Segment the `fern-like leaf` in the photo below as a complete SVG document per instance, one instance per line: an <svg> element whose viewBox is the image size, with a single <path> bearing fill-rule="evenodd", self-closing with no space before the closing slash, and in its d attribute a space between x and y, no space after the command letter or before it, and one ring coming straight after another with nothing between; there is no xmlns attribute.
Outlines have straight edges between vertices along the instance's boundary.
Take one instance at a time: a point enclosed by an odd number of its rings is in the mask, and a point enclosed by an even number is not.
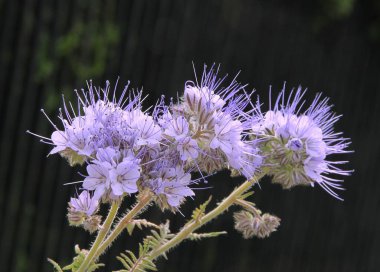
<svg viewBox="0 0 380 272"><path fill-rule="evenodd" d="M192 216L192 220L197 221L199 221L201 217L203 217L205 213L206 209L212 198L212 196L210 196L207 201L202 204L193 211Z"/></svg>
<svg viewBox="0 0 380 272"><path fill-rule="evenodd" d="M117 256L117 259L121 262L125 269L117 271L118 272L142 272L153 271L157 271L157 269L155 265L152 261L148 259L147 253L140 245L139 253L139 257L136 257L134 253L130 251L126 251L127 254L125 254L121 253L120 256Z"/></svg>
<svg viewBox="0 0 380 272"><path fill-rule="evenodd" d="M52 264L55 270L55 271L59 272L63 272L62 268L60 267L58 263L57 263L53 260L48 258L47 260Z"/></svg>
<svg viewBox="0 0 380 272"><path fill-rule="evenodd" d="M125 269L119 270L114 272L138 272L157 271L156 265L154 263L150 258L149 253L154 249L160 246L168 241L172 236L170 232L169 225L169 221L159 226L149 222L145 220L135 220L134 225L140 228L145 227L153 227L158 230L151 230L151 234L144 238L143 242L139 244L138 257L132 251L126 251L126 253L121 253L117 258L121 263Z"/></svg>
<svg viewBox="0 0 380 272"><path fill-rule="evenodd" d="M201 233L191 233L188 237L189 240L196 241L206 238L211 238L216 237L218 236L227 234L227 232L225 231L221 231L219 232Z"/></svg>
<svg viewBox="0 0 380 272"><path fill-rule="evenodd" d="M73 262L69 265L66 266L62 268L63 271L67 271L71 270L72 272L76 272L79 268L83 262L86 256L87 252L86 250L81 250L77 244L75 247L75 252L77 255L73 258ZM93 272L99 268L104 266L104 264L100 263L96 263L92 262L86 272Z"/></svg>
<svg viewBox="0 0 380 272"><path fill-rule="evenodd" d="M245 193L238 198L242 200L243 200L254 194L254 191L249 191Z"/></svg>
<svg viewBox="0 0 380 272"><path fill-rule="evenodd" d="M140 229L141 231L144 227L147 228L151 228L160 229L160 226L157 225L144 219L136 219L127 224L127 230L130 236L131 234L132 236L133 231L135 228L136 227Z"/></svg>

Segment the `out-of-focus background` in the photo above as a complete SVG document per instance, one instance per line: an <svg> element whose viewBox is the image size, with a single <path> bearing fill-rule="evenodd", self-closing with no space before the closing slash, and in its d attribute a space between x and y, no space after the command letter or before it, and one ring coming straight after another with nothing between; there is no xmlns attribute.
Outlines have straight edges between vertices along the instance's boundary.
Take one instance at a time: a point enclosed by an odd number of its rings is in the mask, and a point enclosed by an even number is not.
<svg viewBox="0 0 380 272"><path fill-rule="evenodd" d="M79 180L81 168L72 169L57 155L46 158L50 148L24 132L28 129L47 137L54 131L39 110L43 107L55 122L62 95L75 100L72 90L85 87L88 78L102 87L107 79L114 83L120 75L119 88L130 80L133 88L143 87L148 97L145 106L153 103L160 95L175 96L183 91L184 81L194 79L192 61L199 72L204 64L220 63L222 72L232 76L241 70L239 80L256 89L263 102L267 101L269 85L277 92L286 80L288 88L300 85L309 89L308 96L320 91L332 99L336 112L344 114L336 128L352 139L354 153L344 157L351 161L345 169L355 168L353 176L345 179L344 203L336 200L319 188L302 187L284 191L278 186L264 181L253 196L259 208L283 218L281 226L270 238L245 240L234 231L231 211L208 225L204 230L228 230L228 236L197 242L185 242L157 264L161 271L380 271L380 184L378 178L380 158L380 2L376 0L324 0L310 1L240 0L228 1L138 0L132 1L0 0L0 263L0 271L53 271L45 258L50 257L64 264L71 260L75 243L84 247L94 238L82 230L67 226L66 203L76 190L75 186L63 186L67 182ZM195 200L187 202L181 210L187 217L194 206L204 201L210 193L214 194L214 204L242 180L228 178L228 173L220 173L209 180L213 189L199 191ZM102 259L109 267L108 271L122 268L114 256L142 239L142 233L132 238L124 234ZM174 232L186 220L181 215L161 214L158 209L152 207L147 213L156 223L169 217Z"/></svg>

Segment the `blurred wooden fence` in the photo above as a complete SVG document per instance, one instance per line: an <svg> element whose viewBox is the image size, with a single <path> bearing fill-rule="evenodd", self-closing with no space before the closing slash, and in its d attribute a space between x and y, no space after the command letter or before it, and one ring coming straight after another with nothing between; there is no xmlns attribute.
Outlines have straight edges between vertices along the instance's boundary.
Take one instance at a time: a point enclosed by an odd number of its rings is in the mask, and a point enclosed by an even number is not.
<svg viewBox="0 0 380 272"><path fill-rule="evenodd" d="M299 188L284 192L277 186L264 183L255 195L259 207L282 218L282 227L267 240L244 240L233 231L231 213L210 224L209 229L228 230L228 236L200 242L185 243L169 255L169 260L158 263L162 271L379 271L380 221L378 217L380 188L376 170L380 162L380 94L380 55L379 44L369 40L366 26L360 23L365 14L355 13L350 17L333 22L317 32L307 7L299 1L289 1L288 5L280 1L178 1L174 0L152 1L78 1L16 0L12 1L0 1L0 255L0 271L53 271L46 261L47 256L66 264L72 258L75 242L85 247L92 238L81 230L69 227L65 217L66 203L75 190L74 186L63 186L63 183L78 180L80 168L72 170L59 156L46 157L49 147L39 143L37 139L25 134L26 129L48 136L54 130L38 110L43 107L55 121L61 94L73 98L72 89L85 87L85 80L92 78L96 84L103 85L106 78L114 83L119 75L123 85L130 79L133 87L142 87L150 94L147 104L152 103L162 92L171 97L182 91L185 80L193 79L192 60L200 70L204 63L222 63L222 72L233 74L241 70L240 80L249 83L265 101L269 84L278 90L285 80L290 88L299 84L309 88L309 94L320 91L331 98L337 112L345 114L338 126L346 136L352 138L355 153L346 156L352 163L348 166L356 169L354 176L346 179L345 203L337 201L318 188ZM103 259L112 268L120 268L115 256L130 245L135 245L141 236L132 238L123 236ZM215 203L239 182L227 179L225 175L218 175L210 180ZM185 220L180 216L160 215L156 208L147 213L157 221L164 218L172 218L174 231ZM205 200L211 191L207 190L199 193L194 203L190 201L183 209L183 213L188 215L194 205Z"/></svg>

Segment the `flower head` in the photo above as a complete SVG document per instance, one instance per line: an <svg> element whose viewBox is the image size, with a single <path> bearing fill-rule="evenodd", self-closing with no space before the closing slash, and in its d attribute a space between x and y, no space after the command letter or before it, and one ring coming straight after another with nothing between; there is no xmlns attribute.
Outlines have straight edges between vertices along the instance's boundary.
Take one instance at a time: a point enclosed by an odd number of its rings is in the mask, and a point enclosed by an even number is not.
<svg viewBox="0 0 380 272"><path fill-rule="evenodd" d="M261 113L261 118L253 120L252 130L255 137L261 141L261 149L265 155L267 167L270 175L273 176L273 182L279 183L285 188L290 188L297 185L305 185L317 183L330 194L339 199L338 194L332 189L342 189L341 184L342 181L329 176L330 174L347 175L351 172L343 170L337 167L344 161L331 161L327 159L328 155L346 153L349 143L348 139L341 137L341 133L334 132L333 125L339 120L340 116L336 116L332 111L327 98L321 99L320 93L316 96L309 108L301 113L301 108L304 103L303 98L305 92L300 88L295 92L290 94L288 99L285 98L285 91L283 90L278 97L276 102L274 108L265 113Z"/></svg>
<svg viewBox="0 0 380 272"><path fill-rule="evenodd" d="M99 203L97 199L93 198L89 192L85 190L81 192L77 198L71 198L69 205L71 210L76 212L80 212L85 214L88 216L90 216L94 214L98 208Z"/></svg>
<svg viewBox="0 0 380 272"><path fill-rule="evenodd" d="M147 175L151 178L146 181L147 185L157 197L156 201L162 209L168 208L172 209L176 209L184 202L185 198L190 196L194 196L193 190L189 187L194 181L191 180L191 174L188 172L184 172L183 168L180 164L174 167L169 167L164 163L159 162L154 170Z"/></svg>
<svg viewBox="0 0 380 272"><path fill-rule="evenodd" d="M117 198L125 193L130 194L138 191L137 185L137 181L140 177L140 171L139 160L134 157L130 152L121 152L110 147L103 149L99 149L97 153L96 159L91 162L87 167L88 176L84 179L83 186L86 190L91 190L95 191L94 195L98 198L103 197Z"/></svg>
<svg viewBox="0 0 380 272"><path fill-rule="evenodd" d="M249 140L248 136L250 128L250 124L249 119L250 111L245 112L250 104L250 95L244 90L245 86L237 82L235 77L226 87L222 87L226 77L220 78L218 76L219 68L213 66L209 69L205 66L200 82L186 81L183 99L177 104L171 107L172 115L172 119L165 130L165 134L173 138L179 143L178 147L178 151L180 151L182 160L192 159L192 165L204 172L211 174L222 169L228 168L246 176L247 178L251 178L255 171L256 164L246 164L259 156L255 151L254 142Z"/></svg>
<svg viewBox="0 0 380 272"><path fill-rule="evenodd" d="M71 198L68 208L68 219L71 225L78 226L82 224L86 220L94 215L98 209L99 203L99 202L96 198L91 196L91 194L87 191L85 190L81 192L77 198Z"/></svg>

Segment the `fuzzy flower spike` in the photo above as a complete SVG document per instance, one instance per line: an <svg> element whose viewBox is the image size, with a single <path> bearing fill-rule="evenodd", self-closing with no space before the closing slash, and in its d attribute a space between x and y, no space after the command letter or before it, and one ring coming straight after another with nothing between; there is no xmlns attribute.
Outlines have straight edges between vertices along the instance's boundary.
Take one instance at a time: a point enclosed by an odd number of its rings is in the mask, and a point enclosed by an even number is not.
<svg viewBox="0 0 380 272"><path fill-rule="evenodd" d="M331 195L338 199L342 200L334 190L343 190L342 185L342 180L330 176L342 175L344 176L349 175L352 171L341 170L338 166L347 162L343 161L333 161L328 159L329 155L347 153L347 148L350 143L348 139L341 136L342 133L334 131L333 126L341 117L331 111L332 105L328 105L328 98L321 98L321 94L317 94L310 106L303 112L301 111L305 102L303 98L305 92L299 87L296 91L292 91L286 99L285 89L280 93L273 108L265 113L259 112L259 116L253 123L252 129L255 138L262 140L261 147L268 170L268 174L273 177L273 182L280 184L287 189L297 185L314 185L315 182Z"/></svg>
<svg viewBox="0 0 380 272"><path fill-rule="evenodd" d="M219 68L213 65L208 70L205 65L200 82L187 81L185 85L183 101L173 108L173 114L182 116L180 122L176 120L177 126L186 119L186 128L179 131L190 130L192 135L192 140L198 147L198 158L196 167L207 174L211 174L215 172L226 168L250 178L252 177L261 162L261 157L257 155L257 151L254 142L250 140L248 136L250 128L249 115L247 108L250 104L250 97L252 93L247 93L245 90L246 85L242 85L236 81L236 76L228 85L222 86L226 79L226 76L221 78L218 76ZM174 134L172 131L170 135Z"/></svg>

